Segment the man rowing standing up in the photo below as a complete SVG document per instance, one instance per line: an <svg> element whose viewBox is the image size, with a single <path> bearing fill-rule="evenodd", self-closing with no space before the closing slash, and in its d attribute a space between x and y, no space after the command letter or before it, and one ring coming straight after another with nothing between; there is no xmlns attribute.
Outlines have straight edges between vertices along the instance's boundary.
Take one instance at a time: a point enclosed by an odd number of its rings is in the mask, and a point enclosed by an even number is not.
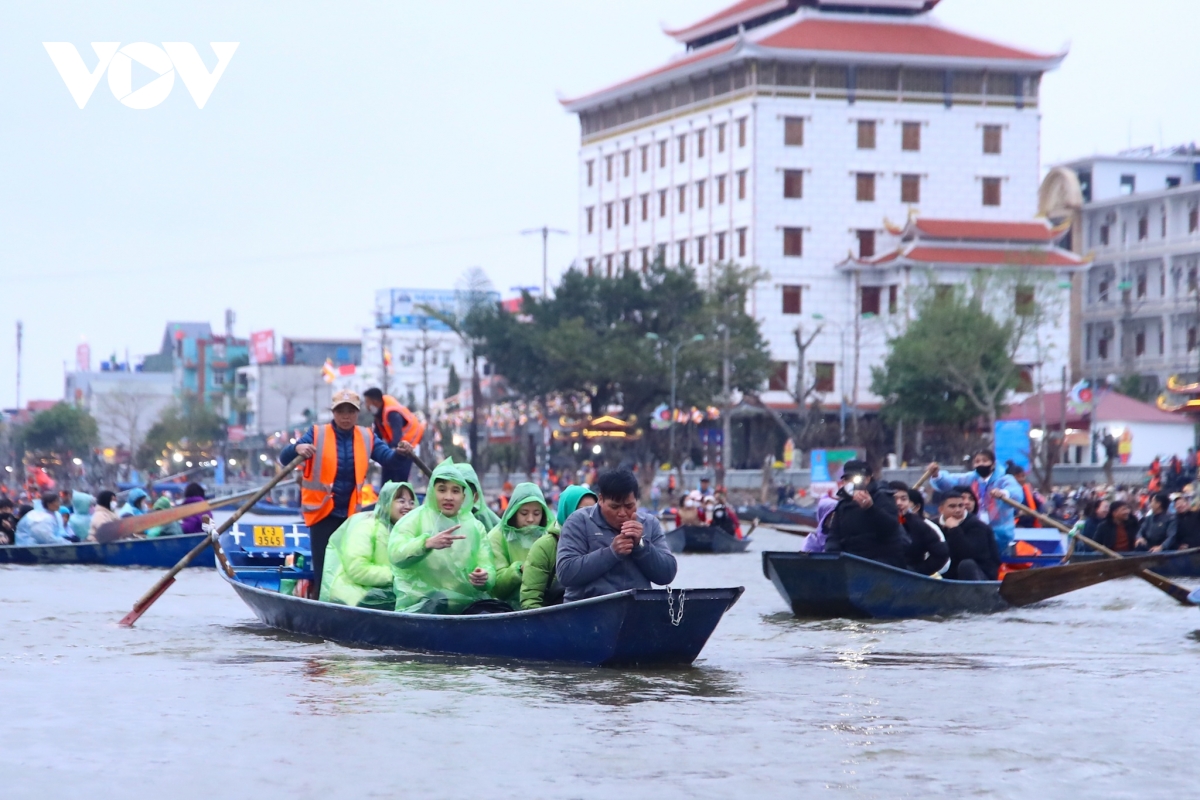
<svg viewBox="0 0 1200 800"><path fill-rule="evenodd" d="M381 465L382 472L381 479L383 483L392 482L402 483L408 481L412 465L412 456L424 437L425 425L406 407L393 397L385 394L378 388L369 388L363 394L368 409L374 417L374 430L377 437L399 454L389 464Z"/></svg>
<svg viewBox="0 0 1200 800"><path fill-rule="evenodd" d="M575 511L565 521L559 539L556 564L557 577L565 589L566 602L639 588L648 589L652 584L667 585L674 579L678 565L670 551L660 524L650 512L638 508L639 488L637 479L628 469L603 472L597 481L599 504Z"/></svg>
<svg viewBox="0 0 1200 800"><path fill-rule="evenodd" d="M993 530L1001 553L1005 552L1015 537L1015 519L1013 507L1004 502L1001 498L1006 497L1014 501L1023 502L1025 498L1023 489L1013 476L995 472L995 455L991 450L983 449L976 452L973 458L973 472L941 473L940 467L936 462L929 465L932 477L929 484L938 492L945 492L960 486L967 486L972 490L979 503L978 518Z"/></svg>
<svg viewBox="0 0 1200 800"><path fill-rule="evenodd" d="M319 599L326 548L333 533L349 516L362 510L361 489L371 460L385 468L398 453L375 436L370 429L356 424L361 403L358 393L347 390L339 390L333 394L331 405L333 416L332 424L315 425L294 444L284 449L279 456L279 462L286 465L298 457L306 458L301 481L301 504L305 523L309 529L314 576L309 589L309 599Z"/></svg>

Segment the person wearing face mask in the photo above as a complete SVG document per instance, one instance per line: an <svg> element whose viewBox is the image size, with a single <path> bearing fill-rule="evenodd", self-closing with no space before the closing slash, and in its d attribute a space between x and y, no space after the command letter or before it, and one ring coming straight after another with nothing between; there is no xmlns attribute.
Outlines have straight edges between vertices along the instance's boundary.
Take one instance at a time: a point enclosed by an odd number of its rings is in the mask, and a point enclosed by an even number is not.
<svg viewBox="0 0 1200 800"><path fill-rule="evenodd" d="M415 506L415 491L409 483L384 483L374 510L360 512L347 519L331 537L325 554L324 571L319 600L325 602L390 611L396 608L391 562L387 550L389 535L394 524L404 518Z"/></svg>
<svg viewBox="0 0 1200 800"><path fill-rule="evenodd" d="M411 458L424 437L425 425L406 407L393 397L385 394L378 388L369 388L362 394L367 408L374 418L374 430L377 437L396 451L397 456L381 467L381 478L382 482L408 482L413 462Z"/></svg>
<svg viewBox="0 0 1200 800"><path fill-rule="evenodd" d="M94 509L92 513L86 537L88 541L95 541L96 530L110 522L115 522L118 518L116 514L116 494L109 490L104 490L97 495Z"/></svg>
<svg viewBox="0 0 1200 800"><path fill-rule="evenodd" d="M994 533L1001 553L1005 552L1015 537L1016 520L1013 507L999 499L1005 497L1017 502L1024 502L1024 490L1013 476L999 473L995 468L996 458L994 452L988 449L983 449L976 452L973 458L973 472L943 473L936 462L928 466L932 476L930 482L935 491L944 492L959 486L969 487L979 502L978 519L991 528Z"/></svg>

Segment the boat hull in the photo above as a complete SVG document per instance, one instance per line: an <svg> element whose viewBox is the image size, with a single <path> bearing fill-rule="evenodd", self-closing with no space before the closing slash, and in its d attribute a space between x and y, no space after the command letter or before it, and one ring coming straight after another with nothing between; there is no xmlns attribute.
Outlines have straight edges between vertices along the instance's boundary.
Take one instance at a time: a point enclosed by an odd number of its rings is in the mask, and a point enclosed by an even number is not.
<svg viewBox="0 0 1200 800"><path fill-rule="evenodd" d="M0 564L45 565L97 565L125 567L169 568L206 538L206 534L201 533L143 539L120 540L103 544L91 542L28 546L0 546ZM215 567L215 560L211 547L203 552L190 563L191 567Z"/></svg>
<svg viewBox="0 0 1200 800"><path fill-rule="evenodd" d="M503 614L468 616L447 616L386 612L318 602L263 590L230 579L222 574L262 623L291 633L322 638L345 645L374 647L451 655L602 666L688 666L695 660L727 609L741 596L743 588L674 590L672 600L677 610L681 593L686 597L681 624L672 625L666 590L635 590L547 608Z"/></svg>
<svg viewBox="0 0 1200 800"><path fill-rule="evenodd" d="M1189 554L1175 556L1153 567L1151 571L1166 577L1200 577L1200 547ZM1062 560L1062 553L1029 557L1015 556L1006 556L1002 562L1011 566L1030 564L1039 568L1059 565ZM1090 552L1076 552L1068 561L1072 564L1087 563L1108 559L1104 554ZM1123 554L1129 556L1147 555L1143 552L1132 552Z"/></svg>
<svg viewBox="0 0 1200 800"><path fill-rule="evenodd" d="M715 553L737 553L744 552L750 544L751 539L739 539L721 528L707 525L685 525L668 533L668 545L672 547L672 552ZM675 546L681 547L676 551Z"/></svg>
<svg viewBox="0 0 1200 800"><path fill-rule="evenodd" d="M896 619L946 616L965 613L991 613L1010 607L999 595L1000 582L975 582L935 579L844 553L823 553L763 552L764 573L788 603L796 616L808 618L855 618Z"/></svg>

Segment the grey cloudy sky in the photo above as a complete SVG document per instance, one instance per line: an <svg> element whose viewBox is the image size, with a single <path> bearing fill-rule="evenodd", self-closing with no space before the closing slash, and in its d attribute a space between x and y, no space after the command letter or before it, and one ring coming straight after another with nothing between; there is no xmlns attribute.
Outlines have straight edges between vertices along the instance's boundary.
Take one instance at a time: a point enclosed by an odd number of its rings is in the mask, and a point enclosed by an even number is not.
<svg viewBox="0 0 1200 800"><path fill-rule="evenodd" d="M659 27L692 22L728 4L719 0L508 0L458 3L5 3L0 18L0 298L0 406L11 406L15 395L15 320L25 321L24 399L61 397L63 364L85 337L97 359L156 351L166 319L220 322L226 306L237 310L237 333L273 327L279 335L356 336L370 320L375 289L388 286L447 287L469 266L483 266L500 290L540 283L540 240L516 232L545 223L574 232L551 241L551 272L569 265L575 248L577 122L557 105L556 94L577 95L661 64L680 49ZM1195 0L944 0L935 15L954 28L1041 51L1072 50L1064 66L1043 83L1043 163L1134 146L1200 139L1194 49ZM85 109L78 110L42 45L44 41L72 41L93 67L92 41L192 41L211 68L210 41L238 41L240 47L204 110L198 110L179 80L164 104L136 111L119 104L103 80Z"/></svg>

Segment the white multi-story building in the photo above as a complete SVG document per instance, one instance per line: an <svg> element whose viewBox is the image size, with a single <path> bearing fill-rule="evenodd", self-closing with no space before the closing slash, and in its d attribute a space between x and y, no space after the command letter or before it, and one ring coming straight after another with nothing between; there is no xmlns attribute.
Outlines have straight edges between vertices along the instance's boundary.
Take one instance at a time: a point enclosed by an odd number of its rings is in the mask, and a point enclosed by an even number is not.
<svg viewBox="0 0 1200 800"><path fill-rule="evenodd" d="M1061 165L1077 175L1082 203L1079 249L1094 257L1082 290L1082 345L1075 371L1085 377L1140 376L1147 392L1162 388L1171 374L1200 371L1200 152L1194 144L1165 150L1145 149L1081 159Z"/></svg>
<svg viewBox="0 0 1200 800"><path fill-rule="evenodd" d="M939 0L745 0L707 19L668 34L687 46L687 52L659 69L563 104L581 118L579 264L602 274L643 266L661 256L668 264L690 263L704 275L715 261L754 264L771 275L753 294L753 308L777 362L773 390L789 385L799 365L794 332L819 313L823 331L805 356L815 366L834 367L831 392L865 404L871 366L883 359L884 341L855 359L857 376L840 369L845 332L858 322L863 301L855 271L836 268L850 256L867 260L884 251L890 219L899 227L912 217L993 222L1030 220L1037 211L1040 130L1039 87L1043 72L1057 67L1063 56L1031 53L947 29L928 13ZM789 395L772 390L765 400L786 405Z"/></svg>

